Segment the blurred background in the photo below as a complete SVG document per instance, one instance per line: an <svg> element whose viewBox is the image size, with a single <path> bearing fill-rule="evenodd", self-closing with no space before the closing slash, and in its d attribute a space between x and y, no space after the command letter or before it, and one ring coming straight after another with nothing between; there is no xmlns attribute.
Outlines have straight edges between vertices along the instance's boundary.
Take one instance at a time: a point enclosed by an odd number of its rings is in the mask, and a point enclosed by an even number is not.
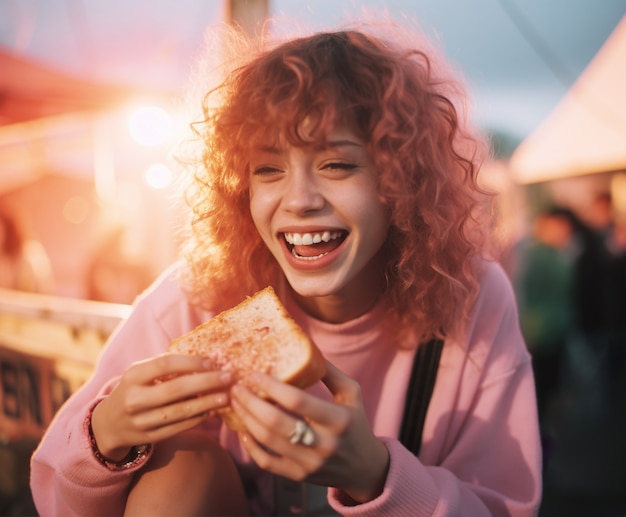
<svg viewBox="0 0 626 517"><path fill-rule="evenodd" d="M1 0L0 5L0 408L0 515L33 515L28 489L28 456L59 405L85 380L107 335L128 313L132 300L177 256L180 209L174 196L178 169L171 152L188 122L182 100L208 30L222 23L235 23L255 32L269 15L317 29L331 28L369 10L385 10L396 20L418 24L442 49L464 77L473 99L473 119L491 138L495 156L483 169L483 181L498 192L499 233L504 249L503 262L518 295L521 323L536 369L545 459L545 494L541 515L626 516L626 374L626 0L557 0L133 0Z"/></svg>

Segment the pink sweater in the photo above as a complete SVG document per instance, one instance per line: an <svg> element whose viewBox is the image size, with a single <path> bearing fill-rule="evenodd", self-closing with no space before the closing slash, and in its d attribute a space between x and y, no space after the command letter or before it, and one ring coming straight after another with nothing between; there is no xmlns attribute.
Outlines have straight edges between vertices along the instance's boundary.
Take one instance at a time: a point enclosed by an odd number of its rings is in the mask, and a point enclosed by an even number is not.
<svg viewBox="0 0 626 517"><path fill-rule="evenodd" d="M414 352L393 347L379 324L383 313L381 305L356 320L341 324L331 324L312 319L287 300L287 308L333 364L361 384L365 408L374 431L390 450L390 467L383 494L368 503L351 507L338 490L328 489L329 504L343 516L409 517L432 516L531 516L537 513L541 490L540 448L532 370L528 352L521 336L513 294L508 280L499 266L487 263L473 317L461 342L446 341L442 355L439 372L425 423L421 453L416 459L397 439ZM138 299L133 313L111 338L91 379L60 410L32 458L31 488L40 515L114 515L123 513L126 492L136 468L112 473L93 456L84 423L93 403L106 394L129 364L166 351L170 340L188 331L212 316L189 305L175 278L175 271L169 271ZM239 464L241 473L258 487L258 496L249 502L257 515L268 515L272 506L271 478L253 464L240 446L237 437L217 420L207 420L203 428L219 439ZM311 388L320 396L328 396L322 385Z"/></svg>

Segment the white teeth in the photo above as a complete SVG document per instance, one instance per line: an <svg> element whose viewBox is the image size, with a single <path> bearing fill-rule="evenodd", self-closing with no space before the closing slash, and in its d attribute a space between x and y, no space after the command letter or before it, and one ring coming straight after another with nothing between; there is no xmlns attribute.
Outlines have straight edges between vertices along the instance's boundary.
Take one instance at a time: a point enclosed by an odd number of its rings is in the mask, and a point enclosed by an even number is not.
<svg viewBox="0 0 626 517"><path fill-rule="evenodd" d="M327 242L341 237L342 233L341 231L325 231L322 233L306 233L302 234L298 233L285 233L285 238L288 243L292 245L310 245L322 242Z"/></svg>

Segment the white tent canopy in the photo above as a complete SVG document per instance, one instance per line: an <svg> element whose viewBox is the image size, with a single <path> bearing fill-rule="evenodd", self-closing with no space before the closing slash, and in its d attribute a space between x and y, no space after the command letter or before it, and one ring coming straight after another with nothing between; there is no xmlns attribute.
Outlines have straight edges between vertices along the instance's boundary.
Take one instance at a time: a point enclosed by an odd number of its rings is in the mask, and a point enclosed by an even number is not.
<svg viewBox="0 0 626 517"><path fill-rule="evenodd" d="M534 132L520 144L511 157L509 165L513 180L525 184L593 173L626 170L626 17L624 17L588 66L554 110Z"/></svg>

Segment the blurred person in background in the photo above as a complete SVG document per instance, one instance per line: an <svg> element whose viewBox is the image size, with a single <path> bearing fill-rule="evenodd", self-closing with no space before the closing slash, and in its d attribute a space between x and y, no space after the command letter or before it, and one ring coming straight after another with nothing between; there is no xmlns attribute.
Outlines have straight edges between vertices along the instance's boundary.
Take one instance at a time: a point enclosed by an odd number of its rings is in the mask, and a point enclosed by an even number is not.
<svg viewBox="0 0 626 517"><path fill-rule="evenodd" d="M14 215L4 211L0 211L0 288L23 291L44 293L48 294L53 292L54 288L52 269L48 255L44 247L38 240L26 237Z"/></svg>
<svg viewBox="0 0 626 517"><path fill-rule="evenodd" d="M519 247L517 251L520 255L519 267L515 274L515 287L519 308L521 328L531 354L535 377L539 416L545 453L549 450L551 439L547 424L550 404L558 391L567 342L573 330L574 319L573 292L573 269L576 256L575 236L571 210L554 206L539 213L534 220L531 235Z"/></svg>
<svg viewBox="0 0 626 517"><path fill-rule="evenodd" d="M603 394L608 395L617 375L623 371L626 342L626 250L624 246L624 235L623 222L617 220L611 194L607 192L599 192L594 196L588 209L583 213L585 224L581 228L581 252L576 264L574 273L575 279L574 293L576 326L580 343L594 360L588 367L596 369L595 374L597 386L609 389Z"/></svg>
<svg viewBox="0 0 626 517"><path fill-rule="evenodd" d="M590 346L602 347L606 341L612 321L611 299L614 292L614 281L609 266L611 255L609 251L609 244L613 230L613 211L611 195L605 191L594 196L587 210L581 213L581 217L585 224L582 228L582 242L581 253L576 266L576 319L578 328Z"/></svg>
<svg viewBox="0 0 626 517"><path fill-rule="evenodd" d="M609 240L610 266L614 280L614 294L611 304L613 325L608 358L610 390L614 393L619 390L626 391L626 219L618 216L614 222L612 234Z"/></svg>

